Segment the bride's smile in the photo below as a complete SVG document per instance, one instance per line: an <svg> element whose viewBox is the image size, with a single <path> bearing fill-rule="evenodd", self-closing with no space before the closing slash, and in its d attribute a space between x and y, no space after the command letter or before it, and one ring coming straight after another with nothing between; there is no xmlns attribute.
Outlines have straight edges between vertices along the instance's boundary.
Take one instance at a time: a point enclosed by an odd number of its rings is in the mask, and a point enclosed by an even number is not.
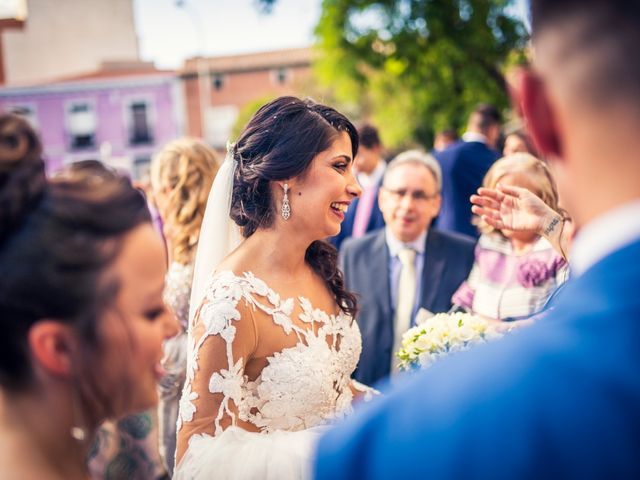
<svg viewBox="0 0 640 480"><path fill-rule="evenodd" d="M307 172L289 182L292 187L291 204L292 212L297 212L285 225L290 222L297 232L304 232L313 240L321 239L336 235L340 230L340 225L351 202L361 194L361 189L354 175L353 167L351 139L346 132L338 132L330 148L318 154L313 160Z"/></svg>

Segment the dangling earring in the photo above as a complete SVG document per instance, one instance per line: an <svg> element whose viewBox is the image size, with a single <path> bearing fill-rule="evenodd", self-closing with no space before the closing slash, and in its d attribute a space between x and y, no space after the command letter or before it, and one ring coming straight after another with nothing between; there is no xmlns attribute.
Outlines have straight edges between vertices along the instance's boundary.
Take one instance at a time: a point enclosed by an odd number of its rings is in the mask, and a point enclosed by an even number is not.
<svg viewBox="0 0 640 480"><path fill-rule="evenodd" d="M70 429L70 433L72 437L73 438L77 441L82 442L86 439L87 435L86 430L83 428L78 426L74 426Z"/></svg>
<svg viewBox="0 0 640 480"><path fill-rule="evenodd" d="M291 210L288 195L288 190L289 188L287 183L285 183L283 187L284 189L284 193L283 200L281 208L281 215L282 217L285 221L289 219L291 214Z"/></svg>
<svg viewBox="0 0 640 480"><path fill-rule="evenodd" d="M74 423L70 429L70 434L72 438L79 442L83 442L87 439L88 435L87 429L83 425L84 422L81 419L82 415L80 409L80 403L78 398L78 394L75 388L76 387L72 387L71 395L72 411Z"/></svg>

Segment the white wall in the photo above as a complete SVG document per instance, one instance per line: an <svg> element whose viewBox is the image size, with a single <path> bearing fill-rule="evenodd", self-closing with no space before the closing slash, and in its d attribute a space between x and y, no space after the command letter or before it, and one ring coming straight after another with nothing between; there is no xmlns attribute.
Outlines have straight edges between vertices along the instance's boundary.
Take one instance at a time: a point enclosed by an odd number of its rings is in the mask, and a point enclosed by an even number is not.
<svg viewBox="0 0 640 480"><path fill-rule="evenodd" d="M28 0L28 16L23 30L6 30L3 34L3 50L5 62L6 84L38 82L87 72L98 69L102 61L119 60L138 60L138 39L135 31L132 0Z"/></svg>

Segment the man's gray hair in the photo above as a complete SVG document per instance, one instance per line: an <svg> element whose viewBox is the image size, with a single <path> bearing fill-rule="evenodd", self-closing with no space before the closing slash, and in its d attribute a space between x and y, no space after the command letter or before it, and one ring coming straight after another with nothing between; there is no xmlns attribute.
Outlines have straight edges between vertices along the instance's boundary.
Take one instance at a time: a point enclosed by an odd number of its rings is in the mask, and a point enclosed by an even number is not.
<svg viewBox="0 0 640 480"><path fill-rule="evenodd" d="M442 175L440 165L434 156L423 151L415 149L406 151L399 154L390 161L385 171L383 179L383 186L385 183L388 175L396 168L404 164L409 164L422 165L428 169L433 175L436 181L438 190L440 193L442 186Z"/></svg>

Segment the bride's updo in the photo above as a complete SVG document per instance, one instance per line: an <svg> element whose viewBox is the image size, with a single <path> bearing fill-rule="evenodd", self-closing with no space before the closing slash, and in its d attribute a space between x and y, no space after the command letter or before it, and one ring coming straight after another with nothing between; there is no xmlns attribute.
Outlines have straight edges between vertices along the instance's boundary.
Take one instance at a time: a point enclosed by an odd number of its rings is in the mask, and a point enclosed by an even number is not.
<svg viewBox="0 0 640 480"><path fill-rule="evenodd" d="M273 225L276 213L275 203L272 197L270 182L284 180L301 175L309 168L317 155L331 147L332 143L340 132L347 133L351 141L353 158L357 153L359 141L357 131L352 123L343 115L332 108L307 99L302 100L295 97L281 97L261 107L252 118L231 150L231 154L237 163L234 180L230 214L246 239L259 228L267 228ZM324 280L342 310L354 316L357 309L356 297L345 289L342 275L337 266L337 250L326 241L313 241L306 251L305 260Z"/></svg>
<svg viewBox="0 0 640 480"><path fill-rule="evenodd" d="M49 180L46 177L41 145L36 134L26 121L16 115L0 115L0 332L0 389L19 390L29 385L33 377L33 372L27 338L30 327L43 318L68 324L79 334L87 351L77 360L80 379L88 383L97 382L95 371L91 371L92 362L102 346L96 327L104 311L112 303L119 288L117 280L108 279L107 271L120 249L124 235L145 222L151 221L144 197L133 187L128 179L105 168L98 162L81 162L68 167L61 174ZM105 391L103 402L110 403Z"/></svg>

